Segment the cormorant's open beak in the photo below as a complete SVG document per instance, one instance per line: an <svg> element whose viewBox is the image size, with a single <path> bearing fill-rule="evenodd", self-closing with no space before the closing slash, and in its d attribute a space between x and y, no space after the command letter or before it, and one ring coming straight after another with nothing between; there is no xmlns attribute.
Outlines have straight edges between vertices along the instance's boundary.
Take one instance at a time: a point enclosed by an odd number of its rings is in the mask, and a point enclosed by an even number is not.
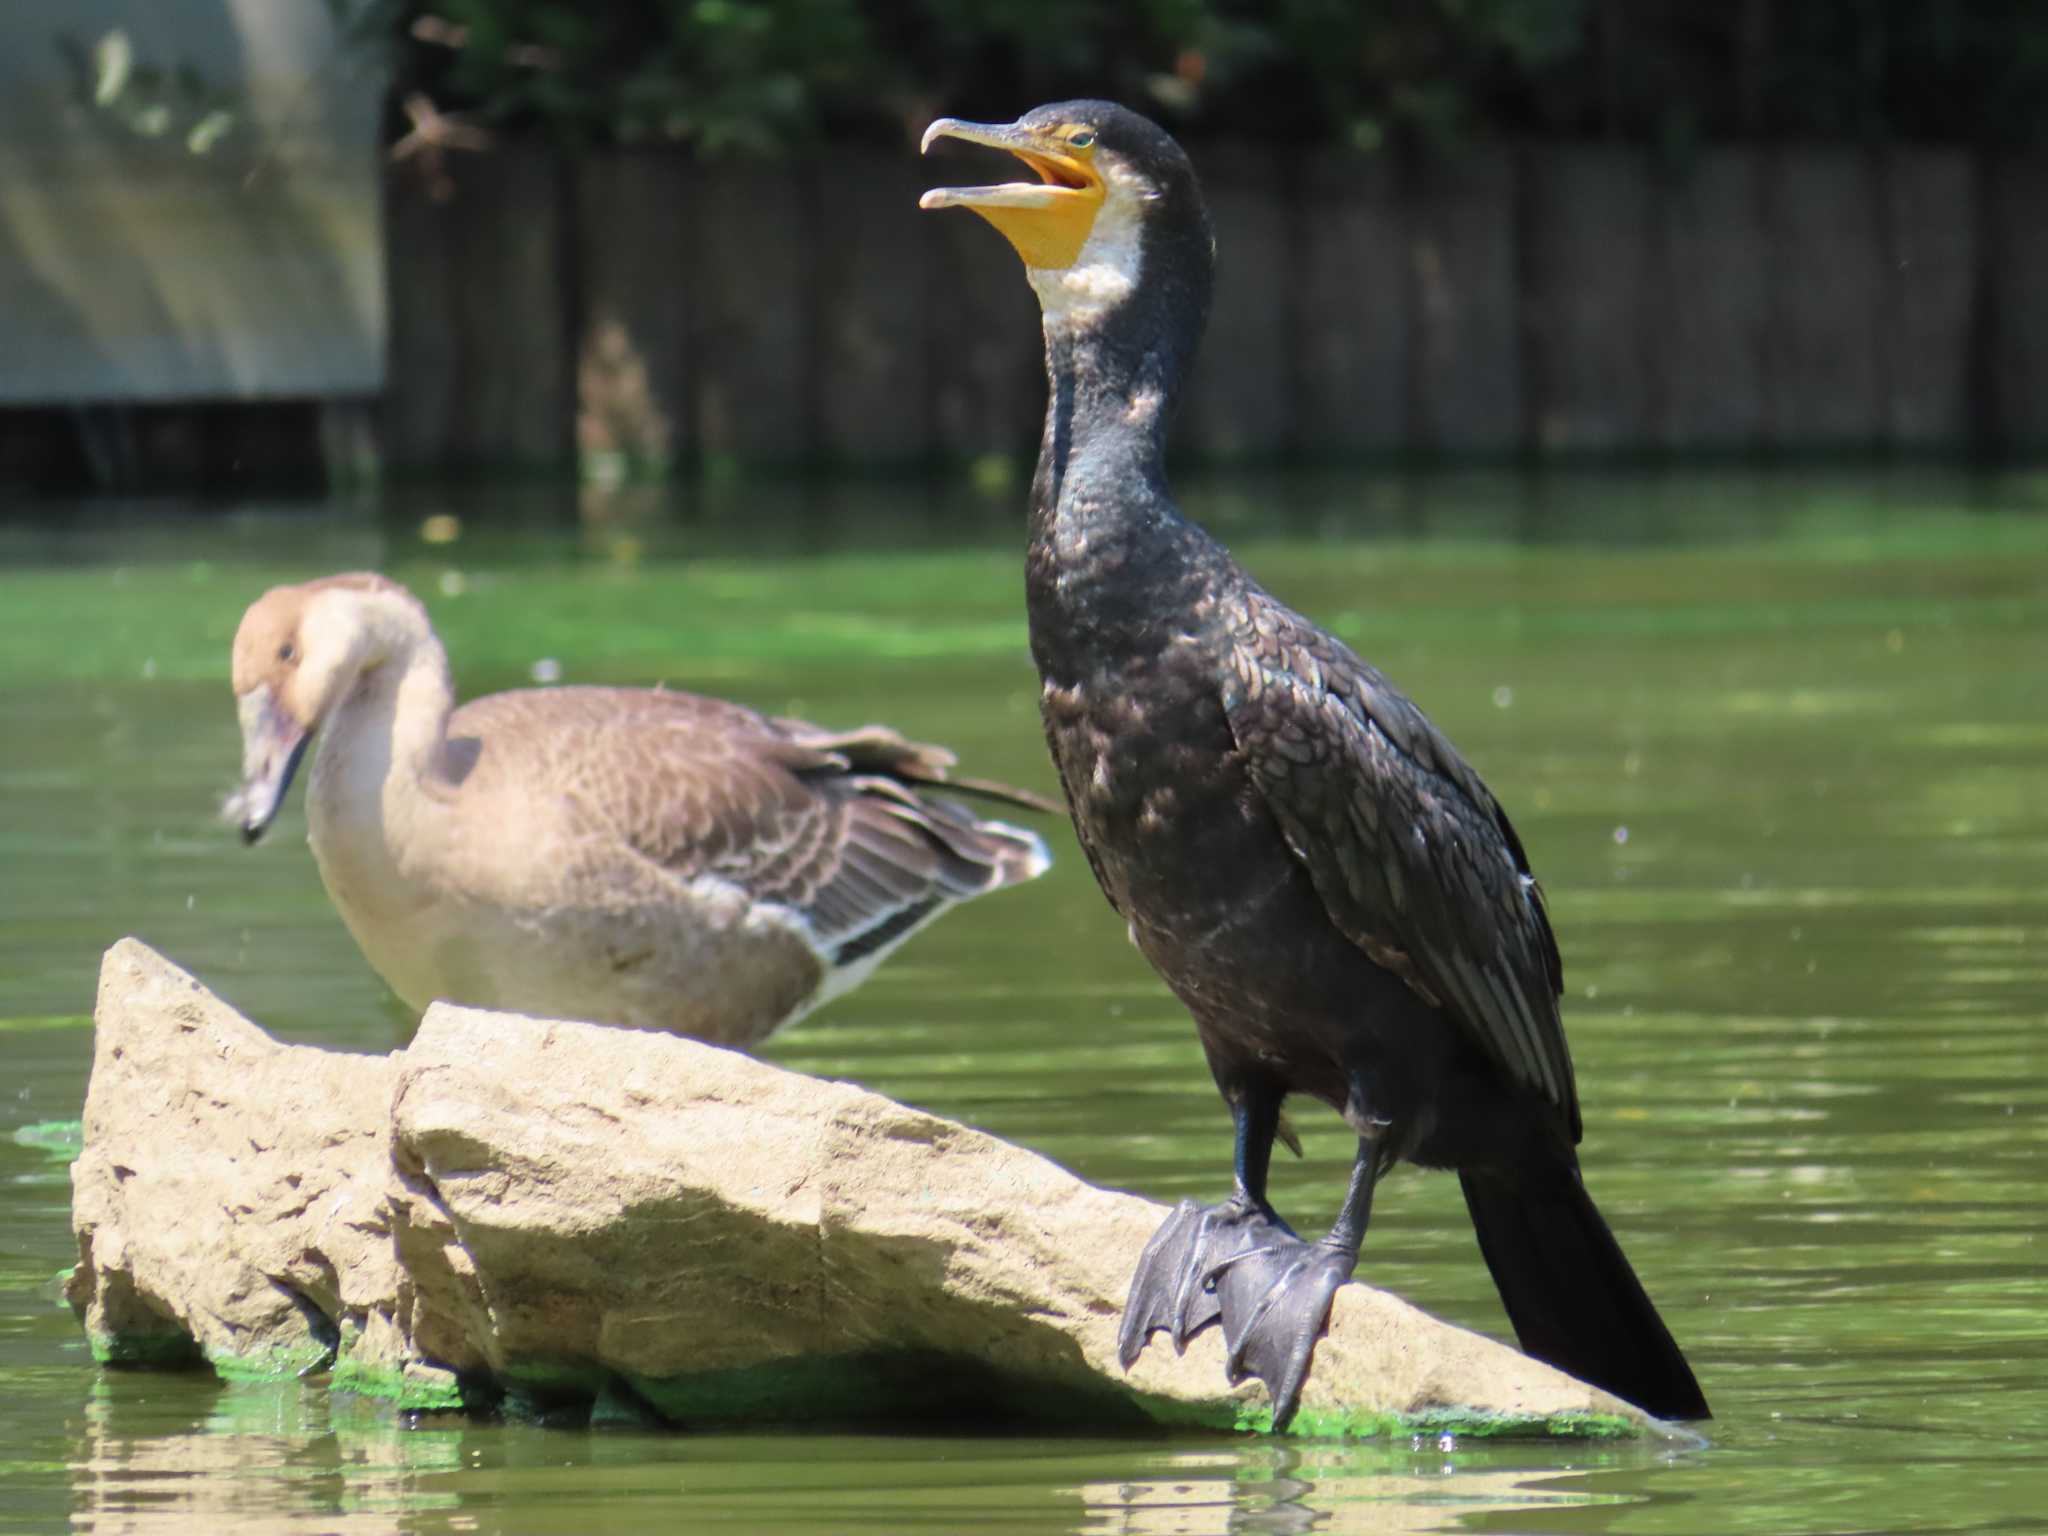
<svg viewBox="0 0 2048 1536"><path fill-rule="evenodd" d="M278 704L268 685L258 685L239 697L238 706L244 746L242 783L223 806L224 817L238 825L245 844L254 844L276 816L313 733Z"/></svg>
<svg viewBox="0 0 2048 1536"><path fill-rule="evenodd" d="M920 150L927 153L935 140L948 138L1004 150L1024 161L1038 176L1038 182L1016 182L988 186L934 189L921 195L920 208L968 207L983 217L1009 240L1028 267L1046 269L1070 268L1077 260L1103 202L1105 187L1088 154L1055 135L1015 125L989 125L944 118L932 122L923 135Z"/></svg>

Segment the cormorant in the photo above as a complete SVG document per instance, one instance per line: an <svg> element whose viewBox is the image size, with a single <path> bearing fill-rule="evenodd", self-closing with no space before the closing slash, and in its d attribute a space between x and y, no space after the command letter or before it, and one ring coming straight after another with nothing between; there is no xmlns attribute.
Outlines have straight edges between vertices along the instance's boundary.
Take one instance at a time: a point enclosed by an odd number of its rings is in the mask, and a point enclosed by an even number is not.
<svg viewBox="0 0 2048 1536"><path fill-rule="evenodd" d="M1082 850L1137 946L1187 1008L1236 1128L1235 1191L1214 1207L1184 1201L1145 1248L1133 1282L1119 1337L1126 1367L1159 1329L1177 1344L1220 1320L1233 1382L1255 1374L1269 1386L1276 1428L1290 1420L1334 1291L1354 1272L1376 1182L1397 1159L1457 1170L1482 1250L1523 1349L1666 1418L1709 1414L1692 1373L1580 1180L1580 1111L1559 1012L1562 968L1541 895L1511 822L1478 776L1415 705L1345 645L1265 592L1215 539L1177 512L1162 467L1167 423L1206 320L1214 243L1198 181L1182 148L1154 123L1110 102L1074 101L1037 108L1008 126L936 120L924 134L1003 149L1027 164L1037 180L926 192L923 208L970 207L1011 240L1042 305L1050 395L1031 503L1026 602L1045 727ZM1267 1201L1267 1176L1284 1097L1305 1093L1335 1108L1359 1136L1349 1191L1333 1230L1313 1242L1298 1238Z"/></svg>

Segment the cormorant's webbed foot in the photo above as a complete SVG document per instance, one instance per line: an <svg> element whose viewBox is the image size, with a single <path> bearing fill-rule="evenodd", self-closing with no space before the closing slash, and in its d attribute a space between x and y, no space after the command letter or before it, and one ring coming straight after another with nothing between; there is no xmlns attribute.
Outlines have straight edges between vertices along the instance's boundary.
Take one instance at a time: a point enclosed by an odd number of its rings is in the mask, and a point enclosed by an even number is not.
<svg viewBox="0 0 2048 1536"><path fill-rule="evenodd" d="M1350 1279L1358 1258L1357 1248L1334 1236L1310 1242L1269 1230L1268 1240L1224 1260L1213 1276L1215 1306L1221 1317L1227 1351L1226 1373L1233 1386L1252 1375L1265 1382L1272 1400L1273 1429L1284 1429L1295 1414L1317 1340L1326 1328L1334 1292Z"/></svg>
<svg viewBox="0 0 2048 1536"><path fill-rule="evenodd" d="M1218 1270L1248 1249L1268 1246L1277 1239L1293 1239L1284 1224L1240 1195L1220 1204L1205 1207L1184 1199L1155 1233L1140 1256L1125 1307L1119 1335L1119 1357L1126 1370L1132 1366L1154 1332L1167 1331L1177 1352L1184 1352L1188 1340L1219 1318L1219 1301L1212 1278Z"/></svg>

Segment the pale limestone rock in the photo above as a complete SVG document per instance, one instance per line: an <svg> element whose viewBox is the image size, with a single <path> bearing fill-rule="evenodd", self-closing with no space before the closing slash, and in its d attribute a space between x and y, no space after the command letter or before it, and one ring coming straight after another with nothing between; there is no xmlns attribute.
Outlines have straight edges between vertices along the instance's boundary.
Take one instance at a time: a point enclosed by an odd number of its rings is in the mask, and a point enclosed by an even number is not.
<svg viewBox="0 0 2048 1536"><path fill-rule="evenodd" d="M679 1420L874 1418L970 1413L1082 1423L1145 1419L1227 1425L1264 1405L1260 1386L1227 1387L1214 1329L1178 1357L1158 1338L1127 1377L1115 1361L1117 1318L1138 1251L1166 1213L1157 1204L1087 1185L1041 1156L883 1097L680 1038L434 1005L410 1046L387 1059L279 1045L137 941L108 952L96 1016L96 1057L74 1187L81 1260L69 1293L98 1349L116 1356L162 1355L164 1341L188 1336L222 1370L320 1362L336 1329L342 1342L336 1379L424 1403L505 1392L539 1403L623 1399ZM1610 1429L1644 1423L1627 1405L1502 1345L1438 1321L1389 1295L1355 1284L1341 1290L1305 1392L1299 1430L1603 1416Z"/></svg>
<svg viewBox="0 0 2048 1536"><path fill-rule="evenodd" d="M116 944L104 959L95 1011L95 1058L84 1111L84 1147L73 1168L74 1221L82 1256L69 1290L93 1337L125 1354L175 1352L180 1341L225 1366L282 1350L311 1362L323 1355L307 1317L351 1315L371 1329L371 1314L389 1309L399 1278L388 1233L389 1103L395 1070L392 1059L281 1045L145 945L131 939Z"/></svg>

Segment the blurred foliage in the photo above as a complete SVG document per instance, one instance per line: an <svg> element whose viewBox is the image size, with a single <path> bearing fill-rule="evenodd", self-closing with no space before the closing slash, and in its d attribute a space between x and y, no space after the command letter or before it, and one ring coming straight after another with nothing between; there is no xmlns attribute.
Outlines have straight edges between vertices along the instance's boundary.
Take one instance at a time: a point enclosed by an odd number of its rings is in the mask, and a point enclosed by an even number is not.
<svg viewBox="0 0 2048 1536"><path fill-rule="evenodd" d="M827 134L878 133L918 124L939 110L998 117L1064 95L1111 95L1188 128L1373 147L1400 136L1439 142L1495 132L1590 136L1682 147L1704 138L1877 137L2016 143L2048 137L2048 9L2037 0L1858 0L1829 6L1780 0L1142 0L1111 6L1091 0L609 0L329 0L356 36L391 48L398 85L493 128L546 132L570 143L688 142L704 153L775 152Z"/></svg>
<svg viewBox="0 0 2048 1536"><path fill-rule="evenodd" d="M1491 133L1589 137L1653 144L1678 155L1706 139L1843 138L2026 144L2048 141L2048 6L2041 0L1805 0L1124 0L603 0L324 0L354 46L382 53L411 130L395 110L391 135L434 149L481 147L494 132L546 135L569 145L683 143L706 155L776 153L827 137L901 135L942 111L996 118L1063 96L1111 96L1186 129L1372 149L1400 138L1441 145ZM91 46L64 40L83 97L142 136L180 135L199 154L236 127L235 104L189 70L141 63L118 30Z"/></svg>
<svg viewBox="0 0 2048 1536"><path fill-rule="evenodd" d="M206 155L241 123L236 100L184 62L168 67L138 59L127 31L114 28L89 45L71 34L59 34L55 44L71 71L76 94L121 127L141 138L160 139L178 136L191 154Z"/></svg>
<svg viewBox="0 0 2048 1536"><path fill-rule="evenodd" d="M859 97L877 71L862 7L851 0L624 0L593 6L570 0L328 0L355 39L392 47L399 91L420 93L485 127L541 128L573 143L688 142L709 155L737 151L770 152L803 140L816 130L821 105Z"/></svg>
<svg viewBox="0 0 2048 1536"><path fill-rule="evenodd" d="M556 0L329 0L357 38L393 45L397 84L487 126L543 130L572 143L689 142L705 153L776 151L825 135L919 125L942 107L994 116L1060 96L1108 95L1170 119L1283 138L1342 138L1370 146L1402 128L1442 137L1466 130L1475 91L1492 77L1548 67L1582 45L1589 0L1404 0L1368 9L1334 0L1135 0L1113 7L1086 0L617 0L600 8Z"/></svg>

